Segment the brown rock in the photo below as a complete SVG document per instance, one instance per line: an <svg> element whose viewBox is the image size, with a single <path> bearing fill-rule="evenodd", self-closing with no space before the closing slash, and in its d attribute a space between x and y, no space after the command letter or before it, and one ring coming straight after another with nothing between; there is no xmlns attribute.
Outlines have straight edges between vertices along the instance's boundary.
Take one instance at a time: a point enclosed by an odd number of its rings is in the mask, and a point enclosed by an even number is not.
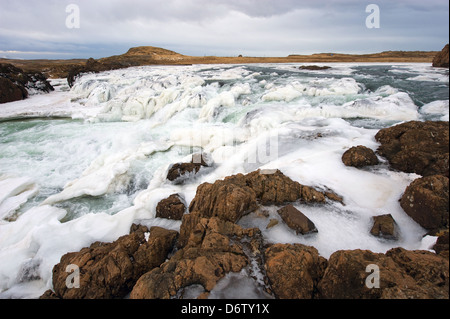
<svg viewBox="0 0 450 319"><path fill-rule="evenodd" d="M277 298L284 299L310 299L314 298L314 294L318 283L324 273L327 263L326 259L319 256L318 251L314 248L298 244L292 245L277 244L268 248L265 253L265 268L272 290Z"/></svg>
<svg viewBox="0 0 450 319"><path fill-rule="evenodd" d="M168 180L176 183L177 184L181 184L186 181L185 180L189 178L189 176L197 174L202 166L201 164L197 163L176 163L170 167L168 172L167 177Z"/></svg>
<svg viewBox="0 0 450 319"><path fill-rule="evenodd" d="M331 68L332 67L326 66L309 65L305 66L300 66L299 68L303 70L326 70Z"/></svg>
<svg viewBox="0 0 450 319"><path fill-rule="evenodd" d="M314 223L301 212L291 205L288 205L278 210L279 215L281 216L283 220L291 229L295 230L297 234L305 235L306 234L318 232L318 231Z"/></svg>
<svg viewBox="0 0 450 319"><path fill-rule="evenodd" d="M373 226L370 232L372 235L383 238L390 239L398 239L398 234L397 225L395 221L392 216L393 215L388 214L386 215L377 216L373 217Z"/></svg>
<svg viewBox="0 0 450 319"><path fill-rule="evenodd" d="M373 150L364 146L358 146L350 149L343 154L342 160L345 165L354 167L359 168L370 166L377 165L379 162L377 157Z"/></svg>
<svg viewBox="0 0 450 319"><path fill-rule="evenodd" d="M193 285L202 285L207 294L213 289L218 281L230 272L238 272L249 264L249 254L255 259L262 246L262 238L258 229L244 229L235 224L215 218L200 218L190 235L187 245L183 248L177 251L171 259L160 266L142 276L138 281L130 295L131 299L167 299L176 295L181 289Z"/></svg>
<svg viewBox="0 0 450 319"><path fill-rule="evenodd" d="M433 67L438 67L449 68L449 44L447 44L442 50L442 51L437 54L433 60Z"/></svg>
<svg viewBox="0 0 450 319"><path fill-rule="evenodd" d="M19 86L15 84L10 80L6 78L0 77L0 103L6 103L21 100L27 97L28 95L27 91L22 87Z"/></svg>
<svg viewBox="0 0 450 319"><path fill-rule="evenodd" d="M368 251L357 250L351 251L339 251L332 254L328 262L328 266L318 286L318 296L323 299L425 299L448 298L448 277L449 271L448 259L426 251L407 251L401 248L389 250L386 254L379 254ZM379 268L379 288L373 284L376 284L374 268L367 268L375 266Z"/></svg>
<svg viewBox="0 0 450 319"><path fill-rule="evenodd" d="M133 227L136 231L120 238L112 243L95 243L79 252L69 253L63 256L59 264L55 265L53 272L53 286L56 297L64 299L101 299L122 298L129 293L140 276L164 262L176 239L178 233L157 227L151 227L148 242L145 238L145 229L141 227ZM68 288L65 283L69 274L65 271L68 265L76 265L80 271L80 288Z"/></svg>
<svg viewBox="0 0 450 319"><path fill-rule="evenodd" d="M170 196L170 197L159 202L156 208L156 217L177 220L181 220L187 209L185 204L178 194L174 194Z"/></svg>
<svg viewBox="0 0 450 319"><path fill-rule="evenodd" d="M375 139L382 144L377 151L380 155L388 159L391 166L396 169L409 173L415 173L424 176L434 175L438 174L442 175L449 176L449 126L448 122L424 122L412 121L381 130L377 134Z"/></svg>
<svg viewBox="0 0 450 319"><path fill-rule="evenodd" d="M437 254L439 254L448 259L449 257L449 232L450 231L446 230L438 238L436 243L433 248Z"/></svg>
<svg viewBox="0 0 450 319"><path fill-rule="evenodd" d="M419 224L427 230L435 231L444 228L448 228L449 224L449 180L446 176L439 175L429 176L415 180L407 188L401 199L400 203L405 212Z"/></svg>

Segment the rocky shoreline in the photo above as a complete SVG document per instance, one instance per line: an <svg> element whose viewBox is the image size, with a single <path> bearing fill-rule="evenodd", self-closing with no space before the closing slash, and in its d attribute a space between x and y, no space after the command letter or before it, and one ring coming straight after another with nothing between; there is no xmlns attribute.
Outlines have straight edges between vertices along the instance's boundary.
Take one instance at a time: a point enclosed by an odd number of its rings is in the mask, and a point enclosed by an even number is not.
<svg viewBox="0 0 450 319"><path fill-rule="evenodd" d="M448 149L449 129L448 122L409 122L379 131L376 138L380 145L376 152L361 146L343 156L344 163L357 169L379 163L373 158L384 157L394 170L413 172L422 176L412 183L399 200L406 213L434 236L440 236L433 251L409 251L402 248L394 248L383 254L364 250L336 251L327 261L315 248L299 244L272 244L265 242L259 228L245 229L236 223L249 212L264 211L265 205L277 205L282 207L279 211L282 221L300 235L320 231L320 225L315 225L291 205L296 202L322 205L329 201L339 202L345 206L345 199L332 191L325 191L293 181L278 170L259 170L245 175L239 174L199 186L195 197L188 206L177 193L160 202L157 209L160 218L181 219L180 232L156 227L148 228L142 225L133 225L129 234L111 243L96 243L79 251L65 254L53 270L53 289L42 294L41 299L103 299L124 298L139 299L208 298L218 282L228 274L244 271L264 290L266 297L285 299L449 299L448 213L449 209ZM390 215L375 216L371 235L395 240L398 226ZM178 177L192 176L209 164L200 155L194 155L191 163L179 163L175 166ZM80 272L80 288L68 288L66 268L71 265L78 265ZM380 274L379 282L372 280L376 274ZM268 228L273 221L267 220Z"/></svg>

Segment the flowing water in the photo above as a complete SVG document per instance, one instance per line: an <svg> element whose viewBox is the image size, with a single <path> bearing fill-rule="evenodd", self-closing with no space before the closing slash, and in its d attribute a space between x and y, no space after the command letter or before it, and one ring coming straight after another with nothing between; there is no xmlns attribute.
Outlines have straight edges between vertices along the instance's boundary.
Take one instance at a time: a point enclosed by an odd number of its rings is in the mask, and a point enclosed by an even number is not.
<svg viewBox="0 0 450 319"><path fill-rule="evenodd" d="M298 208L314 222L320 232L309 236L297 235L281 222L276 226L266 230L269 219L279 219L276 206L267 207L268 219L252 213L238 222L245 227L260 227L266 241L273 243L302 243L316 247L326 259L335 251L345 249L368 249L379 253L398 246L410 249L430 249L436 237L424 236L426 232L403 212L398 201L408 184L420 176L390 170L386 162L371 168L357 169L344 166L340 157L351 146L364 145L375 150L379 146L373 137L379 129L412 120L449 120L449 70L432 68L429 64L330 64L331 69L319 71L299 70L299 64L259 64L253 65L150 66L83 75L70 90L64 80L53 80L56 91L49 94L33 95L27 100L0 105L0 298L35 298L51 287L52 268L65 253L79 250L97 241L111 242L128 233L133 221L178 230L181 222L154 218L157 202L177 192L190 203L198 185L239 173L246 173L259 169L278 169L295 181L321 189L330 189L343 197L345 205L338 203L323 206L296 204ZM180 185L169 182L165 177L171 164L190 160L191 153L208 153L214 165ZM261 297L263 293L249 286L251 268L241 273L228 276L211 295L216 297L245 296ZM391 213L400 227L400 239L396 241L381 240L370 235L371 216ZM238 286L240 279L248 289Z"/></svg>

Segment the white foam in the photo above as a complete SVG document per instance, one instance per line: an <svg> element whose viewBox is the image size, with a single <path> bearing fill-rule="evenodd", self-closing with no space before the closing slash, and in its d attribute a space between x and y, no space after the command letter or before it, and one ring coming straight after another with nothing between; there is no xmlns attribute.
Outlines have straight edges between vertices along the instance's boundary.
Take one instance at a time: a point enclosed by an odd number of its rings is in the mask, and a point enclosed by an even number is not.
<svg viewBox="0 0 450 319"><path fill-rule="evenodd" d="M436 115L441 116L440 119L442 121L449 121L449 100L444 100L440 101L434 101L425 105L421 107L420 112L425 115Z"/></svg>
<svg viewBox="0 0 450 319"><path fill-rule="evenodd" d="M29 178L23 177L12 177L8 176L0 175L0 219L8 217L18 209L25 203L33 196L38 192L38 188L34 181Z"/></svg>

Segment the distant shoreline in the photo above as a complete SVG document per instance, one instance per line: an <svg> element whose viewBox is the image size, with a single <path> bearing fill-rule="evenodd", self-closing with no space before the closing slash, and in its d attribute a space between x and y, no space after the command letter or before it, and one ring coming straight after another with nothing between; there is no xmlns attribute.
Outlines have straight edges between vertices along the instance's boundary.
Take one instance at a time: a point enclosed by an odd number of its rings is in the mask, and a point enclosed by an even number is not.
<svg viewBox="0 0 450 319"><path fill-rule="evenodd" d="M244 64L267 63L376 63L432 63L433 59L439 51L388 51L379 53L367 54L322 53L309 55L301 55L293 54L286 57L254 57L240 56L234 57L202 56L188 56L164 49L153 47L139 47L130 49L126 54L97 59L97 61L107 64L119 64L125 67L149 65L185 65L208 64ZM26 71L32 70L41 72L52 78L66 77L69 70L76 66L83 66L87 61L87 59L57 59L53 60L47 59L22 60L16 59L5 59L1 58L0 63L10 63Z"/></svg>

